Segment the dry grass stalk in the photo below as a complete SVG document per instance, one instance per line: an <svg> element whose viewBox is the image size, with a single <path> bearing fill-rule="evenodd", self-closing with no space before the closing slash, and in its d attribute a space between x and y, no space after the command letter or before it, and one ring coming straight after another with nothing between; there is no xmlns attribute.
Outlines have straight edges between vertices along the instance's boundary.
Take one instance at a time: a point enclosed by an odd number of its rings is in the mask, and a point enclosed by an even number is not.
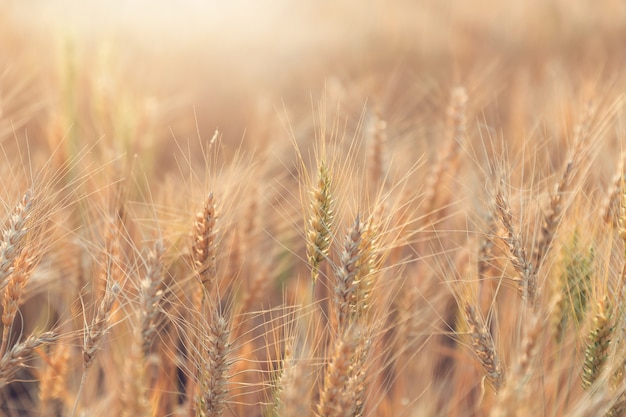
<svg viewBox="0 0 626 417"><path fill-rule="evenodd" d="M205 202L203 210L196 215L192 245L192 256L195 274L200 282L205 293L208 294L213 290L216 278L216 234L217 212L213 193L210 192Z"/></svg>
<svg viewBox="0 0 626 417"><path fill-rule="evenodd" d="M515 230L513 223L513 219L508 202L500 188L498 188L495 198L495 209L498 219L505 230L506 234L504 238L510 253L510 261L519 276L513 279L517 282L518 289L524 298L533 306L537 295L537 278L535 269L529 259L527 258L526 251L522 243L521 236Z"/></svg>
<svg viewBox="0 0 626 417"><path fill-rule="evenodd" d="M458 161L466 130L467 116L467 108L468 96L464 87L457 87L452 90L449 105L446 111L448 133L447 144L439 156L437 163L433 165L425 185L423 211L426 215L430 216L439 208L445 206L444 198L449 200L450 194L442 195L441 192L447 185L445 181L446 175L452 176L457 169Z"/></svg>
<svg viewBox="0 0 626 417"><path fill-rule="evenodd" d="M621 294L623 289L626 284L626 184L623 182L622 186L620 206L620 212L618 222L618 231L620 239L622 240L624 257L621 275L618 286L618 294Z"/></svg>
<svg viewBox="0 0 626 417"><path fill-rule="evenodd" d="M232 363L229 358L231 352L231 348L229 340L230 331L226 318L220 314L214 314L213 320L209 325L208 344L204 347L206 354L206 358L201 359L203 362L200 371L199 381L200 395L198 399L196 415L199 417L213 417L222 415L224 408L228 391L228 372Z"/></svg>
<svg viewBox="0 0 626 417"><path fill-rule="evenodd" d="M487 378L495 391L499 391L505 381L504 374L498 354L493 340L487 328L478 317L474 308L470 305L466 305L465 310L471 343L472 348L479 360L485 373Z"/></svg>
<svg viewBox="0 0 626 417"><path fill-rule="evenodd" d="M245 320L247 313L253 312L256 304L263 300L271 281L271 265L256 265L253 269L255 272L251 280L248 284L248 287L243 290L241 296L241 300L239 303L239 313L233 317L232 323L232 327L234 334L234 338L236 338L244 333L250 324L250 320Z"/></svg>
<svg viewBox="0 0 626 417"><path fill-rule="evenodd" d="M623 153L619 162L617 171L609 188L602 206L602 217L606 224L617 225L620 208L620 197L623 186L624 178L626 174L625 169L626 157L626 153Z"/></svg>
<svg viewBox="0 0 626 417"><path fill-rule="evenodd" d="M319 269L321 264L327 257L330 249L332 238L332 231L334 215L334 204L331 187L332 187L332 177L324 161L319 164L318 181L316 187L311 190L312 200L310 204L310 210L307 228L307 256L311 270L311 277L314 285L319 276Z"/></svg>
<svg viewBox="0 0 626 417"><path fill-rule="evenodd" d="M380 184L384 181L386 168L385 166L386 162L387 123L379 118L380 117L376 116L371 130L368 154L368 173L369 185L372 190L376 190Z"/></svg>
<svg viewBox="0 0 626 417"><path fill-rule="evenodd" d="M12 382L15 375L24 365L24 362L28 360L33 354L37 348L45 344L51 344L57 340L57 335L53 332L46 332L37 336L33 335L29 336L26 340L20 343L16 344L0 358L0 388Z"/></svg>

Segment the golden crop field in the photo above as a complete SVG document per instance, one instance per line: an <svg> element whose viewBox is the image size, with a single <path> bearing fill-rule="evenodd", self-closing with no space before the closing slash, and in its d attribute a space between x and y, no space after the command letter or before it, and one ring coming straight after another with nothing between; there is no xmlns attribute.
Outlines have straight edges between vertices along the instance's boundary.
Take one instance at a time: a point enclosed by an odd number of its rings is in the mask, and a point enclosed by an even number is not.
<svg viewBox="0 0 626 417"><path fill-rule="evenodd" d="M619 0L529 0L464 2L459 0L213 1L154 1L0 0L0 231L0 416L134 416L383 417L626 416L626 170L626 3Z"/></svg>

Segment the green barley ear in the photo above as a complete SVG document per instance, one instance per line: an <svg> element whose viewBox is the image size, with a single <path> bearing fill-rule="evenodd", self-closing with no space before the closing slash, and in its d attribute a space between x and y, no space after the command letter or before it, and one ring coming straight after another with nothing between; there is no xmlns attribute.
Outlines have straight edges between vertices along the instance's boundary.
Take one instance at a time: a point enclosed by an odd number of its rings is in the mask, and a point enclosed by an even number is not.
<svg viewBox="0 0 626 417"><path fill-rule="evenodd" d="M582 373L582 383L584 388L589 388L598 378L601 374L606 364L614 328L611 318L611 308L606 298L598 303L598 311L593 320L593 326L588 339Z"/></svg>
<svg viewBox="0 0 626 417"><path fill-rule="evenodd" d="M318 183L311 192L312 200L311 200L307 234L307 255L311 268L311 276L314 285L319 275L319 269L320 265L327 256L331 245L332 237L331 233L334 214L333 208L334 204L331 191L332 182L330 173L325 163L324 161L319 165Z"/></svg>
<svg viewBox="0 0 626 417"><path fill-rule="evenodd" d="M580 235L577 229L573 235L571 241L563 250L563 270L559 278L559 286L560 298L556 307L556 317L557 321L555 334L557 342L561 342L565 334L566 328L570 320L574 320L575 324L581 323L585 315L589 298L589 292L593 277L594 271L594 247L584 248L580 241Z"/></svg>

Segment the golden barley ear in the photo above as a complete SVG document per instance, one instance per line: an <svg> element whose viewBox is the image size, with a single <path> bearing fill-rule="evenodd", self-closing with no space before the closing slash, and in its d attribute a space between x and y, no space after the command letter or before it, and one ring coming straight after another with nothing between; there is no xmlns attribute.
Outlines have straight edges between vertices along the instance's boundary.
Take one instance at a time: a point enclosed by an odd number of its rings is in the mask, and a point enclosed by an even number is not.
<svg viewBox="0 0 626 417"><path fill-rule="evenodd" d="M42 354L44 361L47 365L41 373L39 379L40 383L39 387L40 397L40 411L42 416L47 417L55 417L61 415L65 415L69 402L68 383L70 350L68 345L57 343L51 347L48 355Z"/></svg>
<svg viewBox="0 0 626 417"><path fill-rule="evenodd" d="M368 347L365 342L366 338L361 328L356 325L345 330L336 340L333 347L333 353L326 368L323 379L323 383L320 393L315 415L319 417L338 417L342 416L355 417L362 413L364 401L365 363Z"/></svg>
<svg viewBox="0 0 626 417"><path fill-rule="evenodd" d="M356 280L359 274L360 261L362 254L360 253L362 230L359 214L357 215L353 225L346 236L343 252L341 254L341 263L339 268L336 273L336 282L334 298L335 304L337 325L339 329L343 329L356 317L357 299L357 284Z"/></svg>
<svg viewBox="0 0 626 417"><path fill-rule="evenodd" d="M318 181L316 185L311 191L311 198L309 218L307 228L307 257L311 271L311 276L313 284L317 281L320 271L320 265L328 256L332 240L332 232L334 216L334 202L332 194L332 176L324 161L319 166Z"/></svg>
<svg viewBox="0 0 626 417"><path fill-rule="evenodd" d="M305 351L309 348L296 336L289 336L285 343L284 352L275 376L273 379L273 395L271 407L267 415L272 417L309 415L310 387L313 385L311 372L307 369L308 363L307 357L309 353Z"/></svg>
<svg viewBox="0 0 626 417"><path fill-rule="evenodd" d="M471 346L476 356L479 360L486 375L494 390L497 391L501 388L504 382L504 371L492 337L487 328L480 319L473 306L469 305L465 305L465 316L469 331Z"/></svg>
<svg viewBox="0 0 626 417"><path fill-rule="evenodd" d="M507 379L498 394L490 415L492 417L521 416L530 415L534 412L533 408L536 403L530 399L533 381L532 380L535 361L541 350L541 336L543 327L539 312L533 310L531 317L525 322L527 325L521 347L512 359L513 363L507 375Z"/></svg>
<svg viewBox="0 0 626 417"><path fill-rule="evenodd" d="M212 291L216 281L216 225L218 216L214 200L214 196L211 191L206 200L202 211L198 212L195 219L192 246L192 256L194 271L203 288L204 293L208 294Z"/></svg>
<svg viewBox="0 0 626 417"><path fill-rule="evenodd" d="M571 190L576 168L580 163L583 153L582 142L579 142L567 162L554 192L551 196L548 210L543 216L543 222L534 251L534 256L533 261L536 268L540 268L543 261L550 248L558 226L562 219L566 206L567 198L566 194Z"/></svg>
<svg viewBox="0 0 626 417"><path fill-rule="evenodd" d="M37 348L46 344L50 344L56 341L58 337L54 332L46 332L38 336L32 335L22 342L14 345L0 359L0 388L12 382L17 372L23 367L25 362L32 357Z"/></svg>
<svg viewBox="0 0 626 417"><path fill-rule="evenodd" d="M8 346L9 334L18 310L22 293L30 276L33 271L36 262L29 249L25 248L16 259L9 277L7 286L5 288L2 305L3 305L2 322L3 326L2 339L2 343L0 346L0 357L4 355Z"/></svg>
<svg viewBox="0 0 626 417"><path fill-rule="evenodd" d="M12 271L16 259L24 248L25 240L30 229L29 224L33 216L34 207L36 200L32 190L28 190L23 195L21 200L14 208L9 218L8 224L2 231L2 238L0 242L0 290L4 289L8 283L8 278Z"/></svg>
<svg viewBox="0 0 626 417"><path fill-rule="evenodd" d="M197 401L196 417L215 417L221 415L225 406L226 397L228 393L228 373L232 363L230 356L231 352L230 335L230 328L227 319L219 313L214 313L212 321L208 327L208 343L202 347L203 353L200 365L199 385L200 391L199 397Z"/></svg>
<svg viewBox="0 0 626 417"><path fill-rule="evenodd" d="M374 274L378 268L377 259L375 255L377 234L376 226L370 221L366 223L361 222L360 215L357 215L353 224L345 237L344 248L340 255L340 264L335 274L336 278L336 283L334 291L334 298L336 322L339 331L366 316L371 307L372 299Z"/></svg>
<svg viewBox="0 0 626 417"><path fill-rule="evenodd" d="M141 327L142 347L144 358L149 355L150 349L158 330L157 327L156 318L159 311L159 305L163 297L163 288L164 268L163 261L164 247L161 240L157 240L148 255L147 266L144 279L140 282L141 288L140 294L141 310Z"/></svg>
<svg viewBox="0 0 626 417"><path fill-rule="evenodd" d="M502 185L496 190L495 201L495 212L497 217L505 232L504 240L508 247L509 251L509 259L517 275L512 280L516 282L518 290L521 295L530 305L534 305L537 295L537 275L534 267L527 255L520 233L516 231L513 222L513 217L508 200L502 190Z"/></svg>

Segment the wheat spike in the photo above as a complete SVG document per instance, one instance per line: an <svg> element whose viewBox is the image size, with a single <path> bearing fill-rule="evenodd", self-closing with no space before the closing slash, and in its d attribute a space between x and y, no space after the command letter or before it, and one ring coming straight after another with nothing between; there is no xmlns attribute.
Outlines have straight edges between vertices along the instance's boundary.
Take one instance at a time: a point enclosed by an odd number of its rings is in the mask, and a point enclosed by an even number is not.
<svg viewBox="0 0 626 417"><path fill-rule="evenodd" d="M216 417L222 414L225 404L225 399L228 392L227 384L228 380L228 372L231 365L229 358L231 350L229 339L230 332L226 318L219 314L215 314L213 320L209 325L208 343L206 347L206 358L202 359L203 363L200 376L200 388L201 392L198 401L196 417Z"/></svg>
<svg viewBox="0 0 626 417"><path fill-rule="evenodd" d="M311 192L312 200L310 204L310 214L307 231L307 256L311 270L311 274L313 285L318 280L320 264L327 258L331 244L334 213L333 207L334 203L331 189L332 185L331 174L323 161L319 166L318 181L316 186Z"/></svg>
<svg viewBox="0 0 626 417"><path fill-rule="evenodd" d="M614 327L611 321L611 310L608 304L608 300L604 299L598 303L598 310L593 320L593 327L588 337L587 345L581 378L583 387L588 388L596 381L603 370L608 358L609 345L613 336Z"/></svg>
<svg viewBox="0 0 626 417"><path fill-rule="evenodd" d="M494 342L485 325L480 322L474 308L470 305L466 305L465 310L467 322L469 326L469 332L471 340L471 345L483 368L488 379L496 392L500 389L504 382L504 374L499 357L496 350Z"/></svg>
<svg viewBox="0 0 626 417"><path fill-rule="evenodd" d="M500 188L499 188L495 197L495 209L498 218L505 230L506 234L504 238L509 250L511 263L519 276L514 279L518 283L518 288L524 299L528 300L531 305L535 303L537 288L537 279L536 272L532 264L528 258L520 236L515 230L513 223L513 219L508 202Z"/></svg>
<svg viewBox="0 0 626 417"><path fill-rule="evenodd" d="M194 230L192 246L192 257L194 264L195 272L201 284L205 294L210 293L213 289L216 278L216 234L217 212L213 193L210 192L205 202L203 210L197 213L194 226Z"/></svg>

